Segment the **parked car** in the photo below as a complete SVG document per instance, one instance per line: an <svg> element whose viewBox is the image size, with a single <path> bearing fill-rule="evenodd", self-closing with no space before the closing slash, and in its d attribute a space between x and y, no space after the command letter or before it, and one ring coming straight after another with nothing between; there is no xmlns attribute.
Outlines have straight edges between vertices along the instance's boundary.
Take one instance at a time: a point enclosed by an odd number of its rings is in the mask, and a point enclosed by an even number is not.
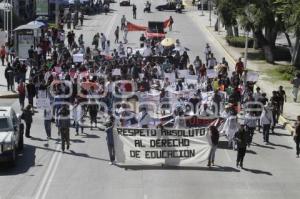
<svg viewBox="0 0 300 199"><path fill-rule="evenodd" d="M168 3L161 5L160 5L155 8L159 11L170 10L174 10L175 12L177 4L176 2L168 2ZM183 10L185 8L183 4L181 4L181 9Z"/></svg>
<svg viewBox="0 0 300 199"><path fill-rule="evenodd" d="M130 6L131 4L130 5L130 0L123 0L120 2L120 6Z"/></svg>
<svg viewBox="0 0 300 199"><path fill-rule="evenodd" d="M24 126L21 122L21 118L20 115L17 115L13 108L9 107L0 107L0 162L8 162L12 165L15 165L18 150L22 150L24 145L24 141L23 137L24 131Z"/></svg>

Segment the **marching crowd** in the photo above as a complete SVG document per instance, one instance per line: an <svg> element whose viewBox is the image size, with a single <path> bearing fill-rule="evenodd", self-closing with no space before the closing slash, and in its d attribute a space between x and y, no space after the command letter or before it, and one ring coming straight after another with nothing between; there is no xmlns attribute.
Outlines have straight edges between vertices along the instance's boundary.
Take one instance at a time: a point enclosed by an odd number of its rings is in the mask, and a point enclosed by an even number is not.
<svg viewBox="0 0 300 199"><path fill-rule="evenodd" d="M19 94L19 100L23 113L21 117L26 125L26 137L30 137L30 131L36 102L46 99L47 106L43 107L44 124L47 137L51 139L51 127L53 122L57 127L62 140L62 150L69 149L70 145L70 128L74 126L77 135L84 132L86 126L84 120L90 119L90 129L97 128L100 115L105 123L107 135L107 141L111 162L114 162L114 156L113 127L118 126L122 127L137 126L141 128L191 128L186 121L186 117L191 115L205 118L223 118L223 125L209 126L212 143L208 166L214 165L214 158L220 136L225 135L230 146L237 150L237 166L243 167L243 160L246 152L246 148L251 146L252 139L255 132L262 132L262 142L269 143L269 135L275 131L279 116L283 111L287 96L282 86L272 92L272 96L268 96L255 85L255 80L249 80L247 71L241 58L237 62L233 71L229 71L229 65L225 58L217 60L209 43L203 50L203 60L201 54L193 60L190 58L188 49L182 46L179 40L169 45L155 39L150 39L142 35L139 40L141 49L134 49L127 45L127 36L128 32L125 15L121 18L121 22L114 32L116 48L111 50L111 44L104 33L96 33L91 44L86 43L83 35L76 35L74 31L68 30L71 26L68 14L66 20L67 30L54 28L50 29L45 28L39 45L28 49L28 60L24 61L20 60L16 57L6 66L5 75L8 84L8 90L15 90L14 81L18 84L16 89ZM300 117L298 117L295 135L295 141L297 145L297 155L299 158L300 126ZM292 83L298 88L300 83L300 74ZM147 99L156 104L155 108L146 103ZM131 109L131 104L140 106L138 110ZM78 14L81 22L83 24L83 14ZM25 80L27 71L29 71L29 81ZM119 37L121 30L123 34L123 42ZM78 55L80 60L73 59ZM1 51L1 59L4 59ZM27 97L28 103L24 103Z"/></svg>

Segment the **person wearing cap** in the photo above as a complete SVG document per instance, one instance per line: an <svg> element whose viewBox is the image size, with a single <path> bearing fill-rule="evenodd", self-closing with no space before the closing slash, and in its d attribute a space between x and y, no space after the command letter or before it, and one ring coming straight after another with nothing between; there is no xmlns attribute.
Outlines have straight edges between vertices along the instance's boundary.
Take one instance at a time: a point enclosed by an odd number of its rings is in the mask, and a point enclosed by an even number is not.
<svg viewBox="0 0 300 199"><path fill-rule="evenodd" d="M262 113L260 117L260 125L263 129L263 139L266 145L267 144L269 143L269 133L271 126L273 126L274 123L272 109L272 105L273 104L269 103L265 106L264 107Z"/></svg>
<svg viewBox="0 0 300 199"><path fill-rule="evenodd" d="M234 139L237 144L237 154L236 167L237 167L241 166L239 167L243 168L243 163L246 152L247 144L247 134L245 129L244 124L241 124L239 129L236 134L235 133Z"/></svg>

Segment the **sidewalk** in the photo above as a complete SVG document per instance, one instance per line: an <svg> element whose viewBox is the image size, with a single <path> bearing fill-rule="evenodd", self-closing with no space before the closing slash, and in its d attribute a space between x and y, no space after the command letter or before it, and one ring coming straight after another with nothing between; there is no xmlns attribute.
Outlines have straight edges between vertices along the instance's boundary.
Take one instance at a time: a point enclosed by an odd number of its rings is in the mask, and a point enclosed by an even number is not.
<svg viewBox="0 0 300 199"><path fill-rule="evenodd" d="M284 112L280 119L280 123L284 124L285 127L291 132L293 131L293 127L295 119L300 112L300 103L293 102L292 95L292 85L287 81L275 80L268 74L269 70L276 67L276 66L269 64L262 60L254 60L248 59L247 64L247 70L257 71L260 75L259 81L257 84L263 91L267 93L268 97L270 97L273 90L278 90L279 85L282 85L287 95L287 101L284 108ZM188 14L192 17L195 17L200 23L203 27L214 39L217 42L223 47L226 52L232 59L228 60L231 70L235 70L234 69L235 64L239 57L243 57L244 52L244 48L238 48L232 47L228 45L225 39L226 33L225 28L221 27L219 32L214 31L214 25L217 19L216 15L212 14L212 27L209 26L209 13L206 11L203 16L200 15L200 11L192 11ZM253 49L249 49L249 53L258 53ZM243 34L241 31L241 35Z"/></svg>
<svg viewBox="0 0 300 199"><path fill-rule="evenodd" d="M5 72L6 64L7 64L5 61L5 66L2 66L2 64L0 64L0 75L1 73L0 82L0 99L3 98L18 98L18 94L17 92L7 91L7 82L5 76ZM16 91L17 85L15 82L15 87L14 87Z"/></svg>

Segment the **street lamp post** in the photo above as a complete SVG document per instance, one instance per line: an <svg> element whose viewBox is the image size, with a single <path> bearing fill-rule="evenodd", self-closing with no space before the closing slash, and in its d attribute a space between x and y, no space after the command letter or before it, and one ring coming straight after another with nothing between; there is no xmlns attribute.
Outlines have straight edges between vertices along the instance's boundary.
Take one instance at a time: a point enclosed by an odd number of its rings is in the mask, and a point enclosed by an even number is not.
<svg viewBox="0 0 300 199"><path fill-rule="evenodd" d="M246 37L245 42L245 46L244 61L244 66L245 70L247 66L248 52L248 45L249 31L246 31L246 36L245 34Z"/></svg>
<svg viewBox="0 0 300 199"><path fill-rule="evenodd" d="M204 16L204 0L201 0L201 8L202 12L201 16Z"/></svg>
<svg viewBox="0 0 300 199"><path fill-rule="evenodd" d="M210 26L211 28L212 14L212 7L211 0L209 0L209 5L208 3L209 9L209 18Z"/></svg>

